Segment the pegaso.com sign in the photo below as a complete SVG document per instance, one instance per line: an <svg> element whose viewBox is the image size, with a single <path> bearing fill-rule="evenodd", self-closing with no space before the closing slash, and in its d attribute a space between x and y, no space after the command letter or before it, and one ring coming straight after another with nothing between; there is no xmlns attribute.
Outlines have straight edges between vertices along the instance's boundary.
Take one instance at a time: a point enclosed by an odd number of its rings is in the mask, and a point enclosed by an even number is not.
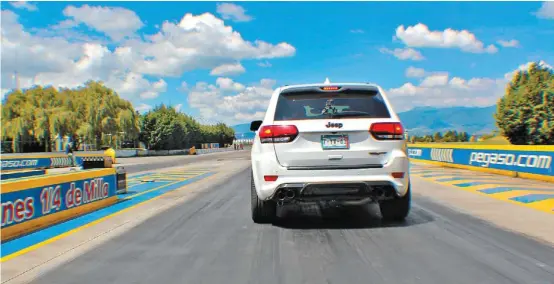
<svg viewBox="0 0 554 284"><path fill-rule="evenodd" d="M501 165L525 168L550 169L552 162L552 157L547 155L513 154L475 152L471 152L470 157L469 164L471 165L476 164L482 167L489 167L489 165Z"/></svg>
<svg viewBox="0 0 554 284"><path fill-rule="evenodd" d="M38 165L38 161L37 159L29 160L22 159L20 160L2 160L1 164L1 168L4 169L23 168L29 167L33 167Z"/></svg>

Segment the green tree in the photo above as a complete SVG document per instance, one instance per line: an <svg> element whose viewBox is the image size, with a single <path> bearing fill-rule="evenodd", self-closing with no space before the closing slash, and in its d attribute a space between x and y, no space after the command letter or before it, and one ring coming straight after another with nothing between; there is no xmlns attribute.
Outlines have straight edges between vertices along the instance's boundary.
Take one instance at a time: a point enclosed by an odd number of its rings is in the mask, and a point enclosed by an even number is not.
<svg viewBox="0 0 554 284"><path fill-rule="evenodd" d="M441 132L436 132L433 136L434 143L435 142L441 142L443 138Z"/></svg>
<svg viewBox="0 0 554 284"><path fill-rule="evenodd" d="M449 130L444 134L442 141L445 142L454 142L455 140L453 131Z"/></svg>
<svg viewBox="0 0 554 284"><path fill-rule="evenodd" d="M507 86L505 95L498 101L495 116L496 123L501 132L512 144L521 145L525 144L540 145L550 145L554 144L554 74L552 70L545 66L541 66L534 62L526 71L518 71Z"/></svg>
<svg viewBox="0 0 554 284"><path fill-rule="evenodd" d="M142 116L140 121L142 128L139 139L145 143L149 149L162 150L169 150L189 148L200 143L220 143L220 145L232 143L235 134L232 128L223 123L219 123L215 125L201 125L191 117L183 113L177 112L174 108L166 106L162 104Z"/></svg>
<svg viewBox="0 0 554 284"><path fill-rule="evenodd" d="M23 141L27 143L40 143L45 151L51 151L52 139L58 136L67 136L72 137L74 141L79 141L78 136L88 142L94 142L98 148L102 141L106 142L110 140L113 144L116 140L110 138L122 133L130 139L136 139L140 130L139 117L135 112L131 103L122 99L112 90L99 82L89 81L84 86L74 89L56 89L51 87L45 88L38 86L22 91L14 91L8 94L5 102L2 106L2 141L12 141L13 152L21 152L25 149L20 147Z"/></svg>
<svg viewBox="0 0 554 284"><path fill-rule="evenodd" d="M468 142L470 138L469 137L469 133L465 132L460 132L459 134L458 132L457 142Z"/></svg>

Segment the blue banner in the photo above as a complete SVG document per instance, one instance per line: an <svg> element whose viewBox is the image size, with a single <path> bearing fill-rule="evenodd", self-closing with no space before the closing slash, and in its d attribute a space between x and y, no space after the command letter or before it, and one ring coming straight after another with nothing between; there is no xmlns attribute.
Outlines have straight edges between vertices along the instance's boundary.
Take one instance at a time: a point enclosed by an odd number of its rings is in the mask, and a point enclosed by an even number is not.
<svg viewBox="0 0 554 284"><path fill-rule="evenodd" d="M115 174L56 184L4 193L1 194L1 227L2 229L45 216L81 206L97 201L109 198L116 195L117 186Z"/></svg>
<svg viewBox="0 0 554 284"><path fill-rule="evenodd" d="M1 162L1 171L8 170L16 170L29 169L46 168L50 168L52 162L50 158L11 158L7 159L4 157Z"/></svg>
<svg viewBox="0 0 554 284"><path fill-rule="evenodd" d="M69 167L73 166L72 160L69 156L65 155L55 155L57 156L33 157L17 157L3 156L1 162L1 171L10 170L42 169L65 167ZM75 157L76 166L82 166L84 157L76 156ZM88 159L96 158L99 159L103 159L103 157L99 155L98 157L86 157Z"/></svg>
<svg viewBox="0 0 554 284"><path fill-rule="evenodd" d="M447 148L408 147L408 154L410 158L471 166L503 170L541 175L554 176L554 168L553 164L554 156L554 152L550 151L505 150L473 149Z"/></svg>

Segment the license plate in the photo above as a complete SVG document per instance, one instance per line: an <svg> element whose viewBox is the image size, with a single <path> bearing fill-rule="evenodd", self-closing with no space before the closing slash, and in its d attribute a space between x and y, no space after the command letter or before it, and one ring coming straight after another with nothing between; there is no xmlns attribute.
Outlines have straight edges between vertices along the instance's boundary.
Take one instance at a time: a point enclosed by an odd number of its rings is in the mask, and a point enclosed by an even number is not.
<svg viewBox="0 0 554 284"><path fill-rule="evenodd" d="M347 149L349 148L349 144L348 135L322 135L321 138L321 143L322 147L324 150L333 149Z"/></svg>

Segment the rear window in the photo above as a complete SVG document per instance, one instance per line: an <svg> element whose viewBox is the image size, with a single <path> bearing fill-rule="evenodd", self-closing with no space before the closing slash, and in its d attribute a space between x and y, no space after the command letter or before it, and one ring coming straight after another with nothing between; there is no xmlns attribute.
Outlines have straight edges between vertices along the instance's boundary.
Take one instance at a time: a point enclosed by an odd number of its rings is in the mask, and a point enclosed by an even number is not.
<svg viewBox="0 0 554 284"><path fill-rule="evenodd" d="M345 90L340 92L320 92L314 91L281 93L278 99L274 121L290 120L330 119L329 118L339 119L342 118L390 118L390 113L380 94L376 91Z"/></svg>

